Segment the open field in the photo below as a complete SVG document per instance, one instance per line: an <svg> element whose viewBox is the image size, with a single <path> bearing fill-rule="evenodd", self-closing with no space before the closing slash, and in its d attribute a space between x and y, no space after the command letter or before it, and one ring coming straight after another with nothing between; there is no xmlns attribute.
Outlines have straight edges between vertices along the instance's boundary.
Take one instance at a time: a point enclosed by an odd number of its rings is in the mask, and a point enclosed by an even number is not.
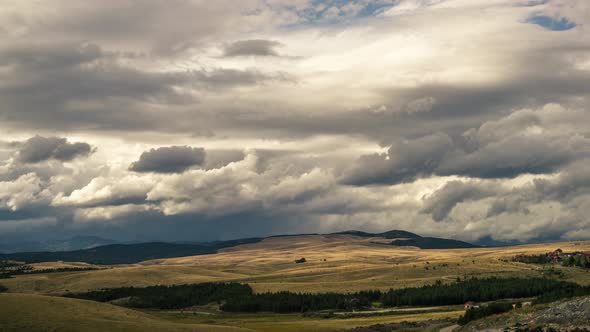
<svg viewBox="0 0 590 332"><path fill-rule="evenodd" d="M287 331L328 332L383 323L410 322L416 321L456 319L463 312L456 310L445 312L419 313L402 313L393 315L351 318L333 318L329 319L306 317L299 314L193 314L189 312L141 311L128 309L109 304L74 299L27 294L0 294L0 331L159 331L232 332L262 331Z"/></svg>
<svg viewBox="0 0 590 332"><path fill-rule="evenodd" d="M432 283L437 280L454 280L458 277L516 276L527 277L539 277L542 272L542 266L502 261L518 254L542 253L560 248L566 251L590 251L590 241L528 245L497 248L426 250L407 247L403 248L384 245L385 239L356 237L347 235L311 235L303 236L269 238L259 243L243 245L223 250L216 254L155 260L132 265L118 266L105 270L26 275L0 281L11 292L50 294L61 294L67 292L80 292L99 288L164 284L198 283L208 281L236 281L248 283L258 292L286 290L312 292L348 292L361 290L398 288ZM575 268L557 267L565 273L565 280L574 281L585 285L590 284L590 272ZM294 260L304 256L308 262L295 265Z"/></svg>
<svg viewBox="0 0 590 332"><path fill-rule="evenodd" d="M464 312L460 306L423 308L419 312L401 308L386 309L381 313L345 317L337 314L329 319L315 315L258 313L252 314L222 313L213 308L207 312L193 314L192 310L170 311L138 311L107 304L66 298L43 296L115 287L194 283L213 281L238 281L250 284L256 292L277 291L283 290L309 292L348 292L373 289L399 288L433 283L437 280L452 282L458 277L540 277L543 273L543 266L511 262L510 258L517 254L538 254L561 248L565 251L590 251L590 241L530 245L496 248L427 250L407 247L402 248L386 245L387 239L358 237L347 235L310 235L302 236L268 238L262 242L225 249L216 254L155 260L129 265L110 266L100 270L19 275L13 278L0 280L0 284L7 286L10 293L0 295L0 330L61 331L145 331L242 331L246 329L265 332L278 331L305 331L328 332L385 323L414 322L432 320L428 328L435 331L454 322ZM590 286L590 272L578 268L555 266L564 274L564 279ZM35 268L83 267L87 264L57 262L35 264ZM307 263L295 264L294 260L305 256Z"/></svg>
<svg viewBox="0 0 590 332"><path fill-rule="evenodd" d="M430 320L436 321L443 320L450 320L445 325L451 325L452 320L457 318L465 312L462 310L451 310L453 311L425 313L414 313L378 316L351 318L332 318L328 319L305 317L299 314L266 314L262 313L254 314L231 314L209 315L197 315L160 312L154 314L162 318L177 322L204 324L218 324L235 326L243 328L251 329L262 332L274 332L278 331L293 332L298 332L302 331L311 332L331 332L365 326L387 323L412 322Z"/></svg>
<svg viewBox="0 0 590 332"><path fill-rule="evenodd" d="M209 332L247 332L248 330L239 328L192 323L175 323L144 313L108 304L72 299L25 294L0 294L0 331L128 331L167 331L174 332L178 331Z"/></svg>

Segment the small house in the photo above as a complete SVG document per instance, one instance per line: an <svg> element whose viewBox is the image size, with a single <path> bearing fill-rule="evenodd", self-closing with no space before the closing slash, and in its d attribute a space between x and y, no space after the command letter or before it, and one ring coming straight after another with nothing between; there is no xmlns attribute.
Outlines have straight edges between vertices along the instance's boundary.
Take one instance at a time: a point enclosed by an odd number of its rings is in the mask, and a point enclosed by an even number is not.
<svg viewBox="0 0 590 332"><path fill-rule="evenodd" d="M469 301L464 304L464 306L465 310L469 310L477 308L479 308L479 305L472 301Z"/></svg>

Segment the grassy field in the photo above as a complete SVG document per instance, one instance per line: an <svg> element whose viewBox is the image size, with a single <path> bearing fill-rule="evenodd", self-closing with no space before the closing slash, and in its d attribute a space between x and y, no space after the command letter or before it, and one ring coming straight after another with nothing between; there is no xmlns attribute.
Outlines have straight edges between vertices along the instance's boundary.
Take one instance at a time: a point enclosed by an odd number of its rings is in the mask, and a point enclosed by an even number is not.
<svg viewBox="0 0 590 332"><path fill-rule="evenodd" d="M512 247L442 250L426 250L388 246L385 239L356 237L347 235L275 237L257 243L226 249L216 254L149 261L138 264L105 267L101 270L20 275L0 282L9 288L9 293L0 295L0 330L59 331L244 331L239 328L261 331L308 331L327 332L377 324L433 320L432 330L437 330L446 319L455 319L464 312L457 307L433 312L399 312L382 315L329 318L307 317L297 314L222 314L214 310L207 314L154 311L141 312L107 304L55 297L44 296L112 287L194 283L210 281L236 281L248 283L258 292L286 290L308 292L348 292L372 289L386 289L431 284L438 280L449 283L457 278L499 276L540 277L543 273L543 266L511 262L510 258L517 254L538 254L561 248L565 251L590 251L590 241L529 245ZM590 284L590 271L556 266L564 274L564 279L586 285ZM86 266L85 264L57 262L36 264L35 268ZM307 263L295 264L294 259L306 257Z"/></svg>
<svg viewBox="0 0 590 332"><path fill-rule="evenodd" d="M0 331L86 331L90 332L97 331L142 331L199 332L245 332L249 330L232 327L193 323L181 323L173 322L151 315L137 311L102 303L72 299L26 294L0 294Z"/></svg>
<svg viewBox="0 0 590 332"><path fill-rule="evenodd" d="M151 311L143 312L124 308L108 304L74 299L28 294L0 294L0 331L156 331L237 332L258 331L265 332L278 331L293 332L297 331L318 332L328 332L383 323L410 322L428 320L456 319L463 311L434 312L430 313L401 313L392 315L352 318L332 318L328 319L308 317L296 314L199 314Z"/></svg>
<svg viewBox="0 0 590 332"><path fill-rule="evenodd" d="M117 266L105 270L28 275L0 281L12 292L47 294L61 294L69 291L78 292L108 287L193 283L209 281L238 281L248 283L258 292L286 290L312 292L347 292L371 289L387 289L430 284L437 280L454 280L458 277L514 276L537 277L542 273L542 266L503 261L519 253L541 253L561 248L566 251L590 250L590 241L530 245L510 247L443 250L426 250L385 246L380 239L337 235L326 236L306 236L271 238L255 244L250 244L227 249L217 254L157 260L126 266ZM583 284L590 284L590 273L576 268L557 267L565 273L565 279ZM295 265L294 260L304 256L308 262Z"/></svg>
<svg viewBox="0 0 590 332"><path fill-rule="evenodd" d="M449 323L442 323L442 325L450 325L451 320L456 319L465 312L462 310L453 310L455 311L425 313L401 314L352 318L315 318L305 317L299 314L231 314L209 315L197 315L161 312L154 314L161 318L176 322L204 324L218 324L235 326L243 328L251 329L262 332L274 332L278 331L285 332L333 332L357 327L388 323L411 322L430 320L436 321L436 324L441 324L440 320L449 320Z"/></svg>

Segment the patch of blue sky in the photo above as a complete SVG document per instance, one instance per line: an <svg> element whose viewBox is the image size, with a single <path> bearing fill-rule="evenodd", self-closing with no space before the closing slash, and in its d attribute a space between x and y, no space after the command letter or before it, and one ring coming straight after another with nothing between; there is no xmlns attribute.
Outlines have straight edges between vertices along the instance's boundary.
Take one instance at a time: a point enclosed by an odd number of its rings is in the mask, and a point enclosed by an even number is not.
<svg viewBox="0 0 590 332"><path fill-rule="evenodd" d="M355 20L378 15L389 8L397 5L400 2L396 0L312 0L307 8L297 9L291 6L285 6L280 9L292 11L302 20L291 27L303 25L330 25L348 23Z"/></svg>
<svg viewBox="0 0 590 332"><path fill-rule="evenodd" d="M526 3L522 4L521 6L527 7L531 7L538 6L549 3L551 1L549 0L531 0Z"/></svg>
<svg viewBox="0 0 590 332"><path fill-rule="evenodd" d="M572 21L565 17L558 19L548 16L536 14L531 16L527 20L527 22L538 25L546 29L554 31L564 31L572 29L576 27L576 22Z"/></svg>

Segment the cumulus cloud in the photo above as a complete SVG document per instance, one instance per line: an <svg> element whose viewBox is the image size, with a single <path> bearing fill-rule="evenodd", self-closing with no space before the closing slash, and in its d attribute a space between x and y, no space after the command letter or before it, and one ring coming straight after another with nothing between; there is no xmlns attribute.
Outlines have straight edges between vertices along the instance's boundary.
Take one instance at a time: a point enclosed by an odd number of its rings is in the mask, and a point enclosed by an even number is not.
<svg viewBox="0 0 590 332"><path fill-rule="evenodd" d="M571 239L586 236L590 184L585 165L590 157L590 84L589 2L584 0L503 0L487 1L427 0L360 0L340 1L232 0L111 1L75 3L70 0L56 0L48 4L25 0L0 8L0 128L5 142L0 142L0 223L7 220L16 233L20 224L23 236L49 237L64 234L96 234L123 239L200 240L279 233L330 231L354 228L371 231L403 228L425 235L457 237L466 240L512 241L538 239ZM29 227L16 221L51 219L44 227Z"/></svg>
<svg viewBox="0 0 590 332"><path fill-rule="evenodd" d="M256 39L251 40L245 40L233 42L228 44L224 46L223 51L224 56L228 57L241 56L279 56L279 53L275 50L282 45L280 42L275 41Z"/></svg>
<svg viewBox="0 0 590 332"><path fill-rule="evenodd" d="M172 146L170 147L163 147L142 153L139 160L130 165L130 170L137 172L173 173L182 172L194 166L200 166L204 163L206 154L204 149L185 146Z"/></svg>
<svg viewBox="0 0 590 332"><path fill-rule="evenodd" d="M411 181L417 178L434 175L446 176L453 175L480 178L513 178L522 174L543 174L555 172L572 162L590 155L590 141L584 136L587 130L572 121L574 119L587 118L587 113L564 109L555 105L549 105L536 111L527 109L516 111L502 119L486 122L479 127L467 130L460 136L453 138L443 133L435 134L394 143L389 149L387 153L367 155L360 158L352 169L343 179L343 183L356 185L375 184L393 184Z"/></svg>
<svg viewBox="0 0 590 332"><path fill-rule="evenodd" d="M89 144L82 142L69 143L66 138L35 136L22 143L18 152L18 159L25 163L36 163L51 159L62 161L69 161L77 157L86 156L93 152L92 148Z"/></svg>
<svg viewBox="0 0 590 332"><path fill-rule="evenodd" d="M496 186L488 186L475 182L468 182L458 181L454 180L447 183L442 187L424 199L424 206L421 212L429 213L435 221L439 221L444 220L456 205L467 200L479 200L486 197L493 196L497 191Z"/></svg>
<svg viewBox="0 0 590 332"><path fill-rule="evenodd" d="M51 193L47 191L43 181L33 173L29 173L20 177L14 181L8 181L0 182L0 209L8 209L12 211L17 211L26 208L42 204L46 205L51 198Z"/></svg>
<svg viewBox="0 0 590 332"><path fill-rule="evenodd" d="M430 175L437 168L441 161L453 148L453 143L450 137L443 133L437 133L432 135L426 136L413 140L407 140L398 142L392 145L386 153L367 155L360 158L354 168L344 178L343 182L346 184L361 185L372 184L392 184L412 181L421 176Z"/></svg>

